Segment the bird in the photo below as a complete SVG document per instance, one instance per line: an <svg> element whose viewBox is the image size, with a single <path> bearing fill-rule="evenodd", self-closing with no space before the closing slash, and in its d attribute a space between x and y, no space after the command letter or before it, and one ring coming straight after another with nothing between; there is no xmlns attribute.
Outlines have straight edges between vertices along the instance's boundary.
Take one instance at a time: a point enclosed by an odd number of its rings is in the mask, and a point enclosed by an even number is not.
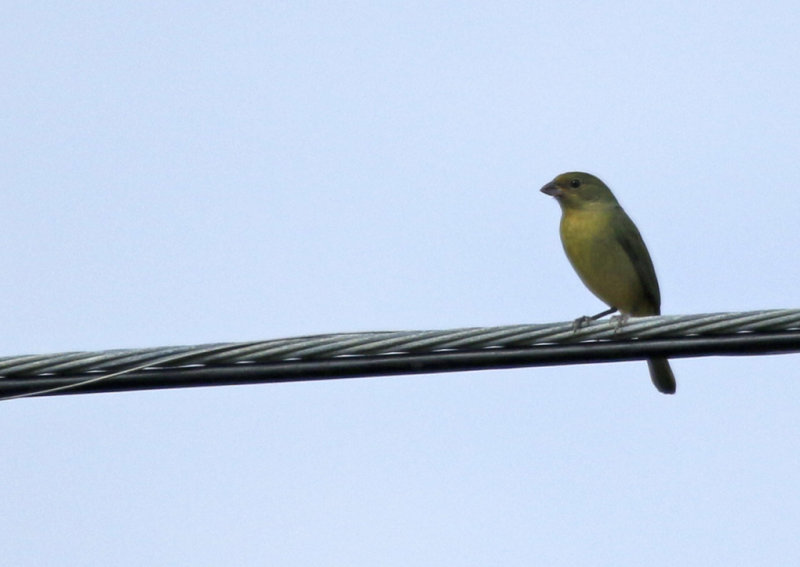
<svg viewBox="0 0 800 567"><path fill-rule="evenodd" d="M611 308L591 319L619 310L621 324L630 316L660 315L660 291L654 267L647 248L636 226L620 205L608 186L596 176L583 172L568 172L559 175L541 188L542 192L555 198L561 207L560 236L566 256L582 281L591 292ZM656 357L647 360L651 379L657 390L665 394L674 394L676 390L675 377L666 358ZM582 317L577 322L586 321Z"/></svg>

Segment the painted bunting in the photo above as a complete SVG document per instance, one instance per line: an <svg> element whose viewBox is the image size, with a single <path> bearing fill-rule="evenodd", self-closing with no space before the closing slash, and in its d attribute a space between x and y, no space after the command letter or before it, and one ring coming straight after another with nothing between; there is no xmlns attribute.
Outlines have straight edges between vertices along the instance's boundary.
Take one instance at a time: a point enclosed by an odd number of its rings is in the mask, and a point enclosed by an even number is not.
<svg viewBox="0 0 800 567"><path fill-rule="evenodd" d="M582 172L568 172L560 175L542 187L541 191L556 198L562 210L560 233L563 247L570 262L582 281L596 296L615 310L619 310L623 318L660 314L660 292L654 268L648 251L636 226L621 207L609 188L598 177ZM666 358L653 358L647 361L653 385L662 393L673 394L676 389L675 378Z"/></svg>

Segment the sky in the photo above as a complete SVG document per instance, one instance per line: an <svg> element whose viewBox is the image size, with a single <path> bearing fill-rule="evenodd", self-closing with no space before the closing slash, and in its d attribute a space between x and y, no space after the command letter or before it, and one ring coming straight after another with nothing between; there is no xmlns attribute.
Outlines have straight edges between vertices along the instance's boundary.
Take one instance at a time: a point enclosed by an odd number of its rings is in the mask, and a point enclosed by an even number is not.
<svg viewBox="0 0 800 567"><path fill-rule="evenodd" d="M1 356L258 340L331 332L431 329L568 321L605 308L575 276L558 242L559 206L538 188L563 171L586 170L607 181L644 236L658 272L665 315L800 307L797 159L800 154L800 10L795 3L465 2L265 2L55 3L33 1L8 6L0 23L0 158ZM800 355L690 358L672 361L679 392L670 398L654 391L643 361L301 383L68 396L6 401L0 409L2 552L7 565L551 565L791 564L800 561Z"/></svg>

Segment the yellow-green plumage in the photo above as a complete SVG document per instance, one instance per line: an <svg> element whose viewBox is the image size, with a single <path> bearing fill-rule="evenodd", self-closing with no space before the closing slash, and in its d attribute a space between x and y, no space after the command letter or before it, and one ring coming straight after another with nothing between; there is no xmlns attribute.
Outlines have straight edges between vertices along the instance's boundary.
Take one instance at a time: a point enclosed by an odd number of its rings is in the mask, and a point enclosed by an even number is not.
<svg viewBox="0 0 800 567"><path fill-rule="evenodd" d="M660 293L653 265L646 247L637 228L618 203L608 187L598 177L582 172L571 172L560 175L542 188L542 192L554 196L558 201L562 210L560 229L562 244L569 260L585 285L599 298L611 307L618 309L624 315L642 316L660 314ZM652 380L657 389L664 393L674 393L676 388L674 376L666 359L649 359L648 364Z"/></svg>

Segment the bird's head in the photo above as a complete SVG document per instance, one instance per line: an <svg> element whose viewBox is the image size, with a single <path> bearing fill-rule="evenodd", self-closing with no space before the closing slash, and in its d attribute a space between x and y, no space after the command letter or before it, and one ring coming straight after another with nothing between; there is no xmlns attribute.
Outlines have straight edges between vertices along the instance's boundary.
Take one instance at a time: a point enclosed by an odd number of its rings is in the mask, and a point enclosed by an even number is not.
<svg viewBox="0 0 800 567"><path fill-rule="evenodd" d="M617 204L615 197L603 181L593 175L582 172L568 172L560 175L542 187L541 191L556 198L563 209L589 208L594 206L613 205Z"/></svg>

